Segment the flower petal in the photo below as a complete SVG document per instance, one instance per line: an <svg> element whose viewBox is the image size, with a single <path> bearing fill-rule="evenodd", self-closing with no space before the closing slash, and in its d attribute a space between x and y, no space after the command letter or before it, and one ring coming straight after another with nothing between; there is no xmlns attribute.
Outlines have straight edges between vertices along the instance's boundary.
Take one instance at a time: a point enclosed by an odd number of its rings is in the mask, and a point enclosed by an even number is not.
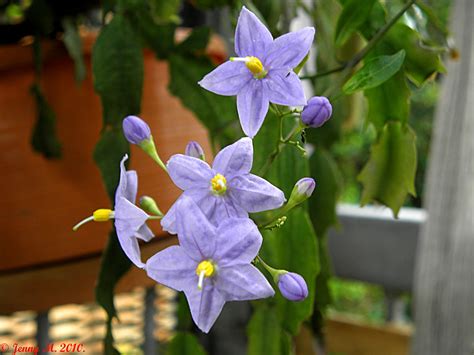
<svg viewBox="0 0 474 355"><path fill-rule="evenodd" d="M251 73L243 63L227 61L216 68L205 76L198 84L202 87L210 91L220 95L230 96L237 95L240 91L253 77Z"/></svg>
<svg viewBox="0 0 474 355"><path fill-rule="evenodd" d="M276 208L281 207L286 200L283 192L279 189L264 179L252 174L237 176L228 183L230 196L234 200L247 211L251 213L275 209Z"/></svg>
<svg viewBox="0 0 474 355"><path fill-rule="evenodd" d="M173 181L180 189L185 190L190 188L205 187L210 186L210 181L214 175L208 164L199 159L181 154L175 154L168 160L167 166L170 177Z"/></svg>
<svg viewBox="0 0 474 355"><path fill-rule="evenodd" d="M217 172L223 175L228 179L234 176L249 173L252 167L253 161L253 147L252 140L247 137L245 137L230 145L222 149L215 158L213 164L213 169Z"/></svg>
<svg viewBox="0 0 474 355"><path fill-rule="evenodd" d="M130 235L134 235L139 229L147 220L149 216L141 209L123 197L118 199L118 200L115 206L114 216L115 220L115 226L118 232L122 232Z"/></svg>
<svg viewBox="0 0 474 355"><path fill-rule="evenodd" d="M303 86L298 76L292 71L288 72L285 70L271 70L264 81L266 94L270 102L281 105L290 106L301 106L306 105L306 99Z"/></svg>
<svg viewBox="0 0 474 355"><path fill-rule="evenodd" d="M205 208L204 213L207 216L206 210L211 209L214 202L210 201L204 201L205 197L207 199L214 197L210 192L209 188L200 188L196 189L191 189L184 191L181 195L170 208L161 221L161 225L163 230L171 234L177 234L176 225L176 214L177 208L181 198L185 196L192 198L201 209Z"/></svg>
<svg viewBox="0 0 474 355"><path fill-rule="evenodd" d="M264 59L264 66L270 69L277 68L284 68L293 69L302 61L309 51L313 42L315 31L314 27L305 27L303 29L285 34L275 39L269 48Z"/></svg>
<svg viewBox="0 0 474 355"><path fill-rule="evenodd" d="M180 244L184 249L188 256L195 260L200 261L213 257L216 246L215 240L216 230L214 226L209 222L207 218L195 202L190 198L186 196L183 196L178 204L176 214L176 227Z"/></svg>
<svg viewBox="0 0 474 355"><path fill-rule="evenodd" d="M186 253L182 247L178 246L171 246L157 253L146 261L146 270L149 277L162 284L179 291L196 287L197 289L197 276L195 270L197 266L197 262L191 259Z"/></svg>
<svg viewBox="0 0 474 355"><path fill-rule="evenodd" d="M262 237L257 227L253 221L248 218L228 218L219 224L216 234L216 251L213 258L218 262L219 267L225 267L237 264L250 263L257 255L262 243Z"/></svg>
<svg viewBox="0 0 474 355"><path fill-rule="evenodd" d="M184 291L187 298L193 320L200 330L207 334L221 312L226 301L223 295L211 284L211 280L205 280L204 285L202 290L199 290L197 286L197 276L196 279L196 283L195 287Z"/></svg>
<svg viewBox="0 0 474 355"><path fill-rule="evenodd" d="M224 296L226 301L254 300L273 296L275 293L268 281L258 269L252 265L248 264L238 265L221 268L220 267L216 282L216 287Z"/></svg>
<svg viewBox="0 0 474 355"><path fill-rule="evenodd" d="M272 45L273 37L269 31L256 16L244 6L243 6L238 19L235 35L235 51L239 57L252 56L263 58L265 51Z"/></svg>
<svg viewBox="0 0 474 355"><path fill-rule="evenodd" d="M153 237L154 239L154 234L149 227L145 224L143 224L138 230L135 235L136 235L137 238L141 239L146 242L150 241Z"/></svg>
<svg viewBox="0 0 474 355"><path fill-rule="evenodd" d="M141 260L141 256L138 241L134 236L127 233L119 232L117 229L117 235L122 249L128 258L139 268L143 268L145 265Z"/></svg>
<svg viewBox="0 0 474 355"><path fill-rule="evenodd" d="M125 162L128 158L127 153L122 159L120 163L120 178L118 186L116 191L115 198L115 204L121 196L134 203L136 199L137 189L138 184L136 171L130 170L132 171L126 171Z"/></svg>
<svg viewBox="0 0 474 355"><path fill-rule="evenodd" d="M245 86L237 96L237 106L240 122L243 130L246 135L251 138L255 136L262 125L269 108L269 101L265 93L262 80L255 79L249 82L249 85Z"/></svg>

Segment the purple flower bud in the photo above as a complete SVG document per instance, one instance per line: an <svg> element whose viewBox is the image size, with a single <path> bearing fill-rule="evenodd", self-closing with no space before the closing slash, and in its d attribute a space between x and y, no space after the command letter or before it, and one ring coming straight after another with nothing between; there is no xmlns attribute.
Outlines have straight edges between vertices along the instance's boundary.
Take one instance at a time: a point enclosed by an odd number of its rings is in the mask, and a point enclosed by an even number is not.
<svg viewBox="0 0 474 355"><path fill-rule="evenodd" d="M303 277L298 274L290 272L286 272L280 276L278 282L278 286L282 295L287 299L291 301L301 301L305 299L308 295L308 290L307 285Z"/></svg>
<svg viewBox="0 0 474 355"><path fill-rule="evenodd" d="M190 141L187 145L185 149L185 155L189 156L203 160L205 160L205 155L203 150L201 146L195 141Z"/></svg>
<svg viewBox="0 0 474 355"><path fill-rule="evenodd" d="M306 198L309 198L312 194L315 188L316 184L315 180L311 178L307 177L300 179L295 185L296 190L298 194L302 195Z"/></svg>
<svg viewBox="0 0 474 355"><path fill-rule="evenodd" d="M301 119L303 123L311 127L317 128L321 126L331 117L332 113L332 105L326 97L320 96L314 96L308 100L307 104L304 108L301 114Z"/></svg>
<svg viewBox="0 0 474 355"><path fill-rule="evenodd" d="M131 144L137 144L137 145L150 138L151 134L150 128L146 122L139 117L130 115L125 118L122 123L123 127L123 131L126 138Z"/></svg>

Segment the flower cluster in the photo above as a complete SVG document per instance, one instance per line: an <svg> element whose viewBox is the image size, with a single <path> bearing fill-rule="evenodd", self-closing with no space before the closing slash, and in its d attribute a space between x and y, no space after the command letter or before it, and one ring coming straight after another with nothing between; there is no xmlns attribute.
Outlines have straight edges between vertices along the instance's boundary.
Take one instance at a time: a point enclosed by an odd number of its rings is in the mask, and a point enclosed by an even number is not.
<svg viewBox="0 0 474 355"><path fill-rule="evenodd" d="M307 283L300 275L268 266L258 255L263 241L260 229L278 228L287 220L284 214L310 197L316 185L312 178L302 178L297 182L288 200L280 189L251 172L253 163L253 138L261 126L269 107L269 103L290 106L304 106L303 110L289 111L301 116L302 120L298 127L321 126L330 116L331 109L329 101L311 99L307 104L300 80L293 70L307 55L313 41L314 29L308 28L284 35L274 40L270 33L254 14L244 7L238 21L235 38L235 51L239 57L233 57L203 78L199 85L220 95L236 95L239 117L244 132L247 136L224 148L216 155L211 166L206 162L204 151L197 142L189 142L183 154L174 154L165 165L158 154L148 124L136 116L127 116L123 122L124 135L130 143L138 145L161 167L168 173L171 179L183 192L166 214L162 213L153 199L147 195L140 198L139 206L135 205L137 190L137 175L135 171L127 171L125 167L126 155L120 163L120 179L116 193L114 210L100 209L76 225L74 230L89 221L106 221L113 218L118 239L125 254L138 267L145 269L149 277L164 285L185 293L189 304L193 320L202 331L208 332L227 301L252 300L274 296L274 290L266 278L254 264L258 264L269 273L285 298L292 301L303 301L308 295ZM146 222L158 218L164 230L177 236L179 244L160 251L144 263L141 259L138 240L149 241L154 237ZM276 209L270 220L256 224L248 214ZM292 143L290 138L283 143Z"/></svg>

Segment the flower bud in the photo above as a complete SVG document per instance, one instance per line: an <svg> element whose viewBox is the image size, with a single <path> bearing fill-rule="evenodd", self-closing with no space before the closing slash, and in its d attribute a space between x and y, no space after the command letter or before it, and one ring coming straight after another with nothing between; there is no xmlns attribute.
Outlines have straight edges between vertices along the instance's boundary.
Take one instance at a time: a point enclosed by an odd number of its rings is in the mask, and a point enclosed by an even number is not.
<svg viewBox="0 0 474 355"><path fill-rule="evenodd" d="M301 115L301 119L304 124L308 126L316 128L321 126L331 117L332 113L332 105L326 97L320 96L314 96L308 100L307 105L303 109Z"/></svg>
<svg viewBox="0 0 474 355"><path fill-rule="evenodd" d="M298 274L290 272L286 272L286 273L279 275L278 286L282 295L287 299L291 301L301 301L305 299L308 295L308 290L307 285L303 277Z"/></svg>
<svg viewBox="0 0 474 355"><path fill-rule="evenodd" d="M150 214L159 216L163 216L163 214L158 207L154 199L150 197L145 195L145 196L140 197L139 201L140 205L141 208L146 212Z"/></svg>
<svg viewBox="0 0 474 355"><path fill-rule="evenodd" d="M135 144L137 145L141 143L145 140L150 139L151 135L150 129L147 123L139 117L130 115L126 117L123 121L122 125L124 134L126 138L131 144Z"/></svg>
<svg viewBox="0 0 474 355"><path fill-rule="evenodd" d="M193 157L200 159L204 161L205 159L205 155L203 150L201 146L195 141L190 141L187 145L185 149L185 155Z"/></svg>
<svg viewBox="0 0 474 355"><path fill-rule="evenodd" d="M289 206L293 207L303 202L311 196L316 186L316 182L312 178L306 177L299 180L295 185L292 191L288 204Z"/></svg>

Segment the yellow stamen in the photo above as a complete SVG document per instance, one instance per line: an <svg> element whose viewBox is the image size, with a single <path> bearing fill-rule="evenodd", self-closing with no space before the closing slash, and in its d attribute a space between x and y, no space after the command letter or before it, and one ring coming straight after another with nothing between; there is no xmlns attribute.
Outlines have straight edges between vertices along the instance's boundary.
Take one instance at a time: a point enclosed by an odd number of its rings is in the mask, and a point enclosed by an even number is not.
<svg viewBox="0 0 474 355"><path fill-rule="evenodd" d="M202 289L204 278L213 276L214 272L215 272L215 268L214 264L210 261L209 260L205 260L201 262L200 262L197 267L196 269L196 273L199 277L198 286L199 289Z"/></svg>
<svg viewBox="0 0 474 355"><path fill-rule="evenodd" d="M264 70L262 62L256 57L252 56L250 57L246 57L247 60L246 63L247 68L255 75L261 75Z"/></svg>
<svg viewBox="0 0 474 355"><path fill-rule="evenodd" d="M113 214L113 211L109 209L97 209L97 210L93 212L93 217L94 221L100 222L104 222L109 220Z"/></svg>
<svg viewBox="0 0 474 355"><path fill-rule="evenodd" d="M114 218L114 211L113 211L109 209L99 209L95 211L94 211L92 216L90 216L84 219L78 223L73 227L73 231L75 231L83 225L91 221L103 222L107 221L112 218Z"/></svg>
<svg viewBox="0 0 474 355"><path fill-rule="evenodd" d="M227 188L227 183L226 179L223 175L219 174L216 174L211 180L211 187L212 191L216 194L223 194L226 192Z"/></svg>
<svg viewBox="0 0 474 355"><path fill-rule="evenodd" d="M243 58L241 57L231 57L230 60L233 61L237 61L244 62L246 66L250 71L256 79L261 79L265 77L267 73L267 72L264 68L262 63L259 58L252 56L247 56Z"/></svg>

